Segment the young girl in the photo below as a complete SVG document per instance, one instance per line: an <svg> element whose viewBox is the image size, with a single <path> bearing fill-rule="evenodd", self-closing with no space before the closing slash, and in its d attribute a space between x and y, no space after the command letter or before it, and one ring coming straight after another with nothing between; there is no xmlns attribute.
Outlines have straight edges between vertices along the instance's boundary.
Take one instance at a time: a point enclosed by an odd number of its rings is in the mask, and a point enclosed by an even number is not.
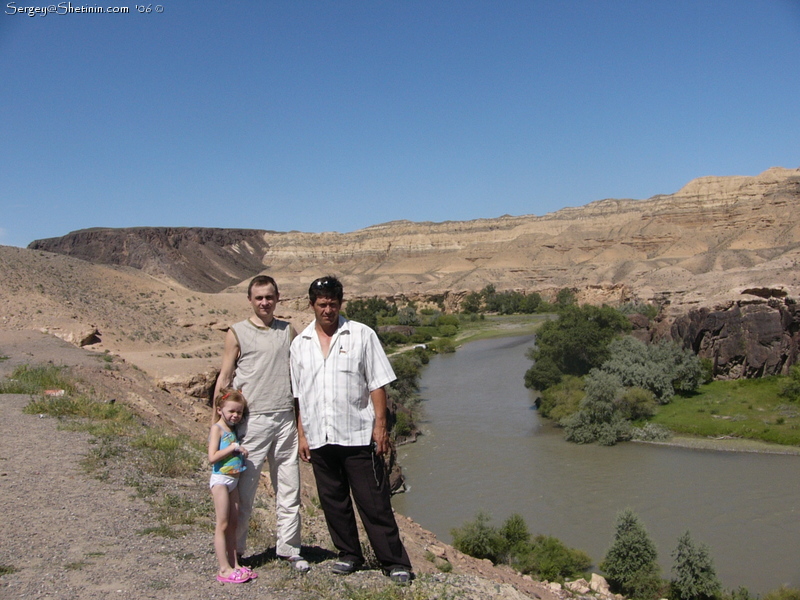
<svg viewBox="0 0 800 600"><path fill-rule="evenodd" d="M214 546L219 565L219 569L216 579L223 583L243 583L257 577L256 573L245 567L239 566L235 549L235 539L239 507L238 474L246 468L244 462L247 457L247 450L239 445L234 429L242 420L246 407L246 401L241 392L230 388L221 390L215 399L208 448L208 459L212 466L210 486L215 507L216 519Z"/></svg>

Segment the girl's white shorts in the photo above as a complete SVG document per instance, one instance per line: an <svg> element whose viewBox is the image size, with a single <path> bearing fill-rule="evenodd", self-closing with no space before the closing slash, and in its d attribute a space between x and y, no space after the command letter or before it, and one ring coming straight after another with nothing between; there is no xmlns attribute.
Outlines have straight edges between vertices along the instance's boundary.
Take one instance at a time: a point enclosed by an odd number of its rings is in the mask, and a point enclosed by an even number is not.
<svg viewBox="0 0 800 600"><path fill-rule="evenodd" d="M209 487L212 488L216 485L225 485L228 489L229 493L235 490L238 484L238 477L235 477L228 475L216 473L212 473L210 478Z"/></svg>

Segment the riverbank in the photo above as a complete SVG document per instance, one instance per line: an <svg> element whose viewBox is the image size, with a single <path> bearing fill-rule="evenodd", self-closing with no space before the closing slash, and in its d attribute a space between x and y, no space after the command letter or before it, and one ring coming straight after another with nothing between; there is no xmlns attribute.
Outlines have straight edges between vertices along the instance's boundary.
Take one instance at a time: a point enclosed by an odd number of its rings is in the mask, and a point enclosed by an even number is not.
<svg viewBox="0 0 800 600"><path fill-rule="evenodd" d="M476 341L501 337L522 336L535 334L542 324L554 318L554 314L534 314L532 315L491 315L475 321L462 322L462 330L456 338L457 345L461 345Z"/></svg>
<svg viewBox="0 0 800 600"><path fill-rule="evenodd" d="M674 436L668 441L635 441L641 443L660 446L668 446L702 450L707 450L729 452L743 452L767 454L800 455L800 448L795 446L789 446L754 440L728 437L714 438L705 438L686 436Z"/></svg>

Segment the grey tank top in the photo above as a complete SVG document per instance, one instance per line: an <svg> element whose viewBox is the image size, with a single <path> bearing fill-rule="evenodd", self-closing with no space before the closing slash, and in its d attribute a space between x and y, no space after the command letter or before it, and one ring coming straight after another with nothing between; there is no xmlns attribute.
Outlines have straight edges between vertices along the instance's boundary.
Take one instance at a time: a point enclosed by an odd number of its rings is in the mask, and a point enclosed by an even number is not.
<svg viewBox="0 0 800 600"><path fill-rule="evenodd" d="M230 326L239 344L240 354L237 364L233 383L234 387L241 390L247 402L250 414L261 414L292 409L294 404L290 376L290 346L292 339L292 329L290 323L275 318L269 327L259 327L248 319Z"/></svg>

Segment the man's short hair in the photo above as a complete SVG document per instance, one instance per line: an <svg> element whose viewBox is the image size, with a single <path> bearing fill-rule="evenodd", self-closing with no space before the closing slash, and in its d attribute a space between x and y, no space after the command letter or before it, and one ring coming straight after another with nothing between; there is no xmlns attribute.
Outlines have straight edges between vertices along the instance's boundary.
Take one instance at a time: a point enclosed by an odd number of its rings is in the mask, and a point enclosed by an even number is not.
<svg viewBox="0 0 800 600"><path fill-rule="evenodd" d="M273 285L276 295L280 295L279 294L278 286L276 282L271 276L265 275L258 275L252 279L248 286L247 297L250 298L252 288L256 286Z"/></svg>
<svg viewBox="0 0 800 600"><path fill-rule="evenodd" d="M334 276L329 275L317 279L312 282L309 288L309 302L313 305L318 298L322 297L336 300L341 303L343 299L343 287L340 281Z"/></svg>

